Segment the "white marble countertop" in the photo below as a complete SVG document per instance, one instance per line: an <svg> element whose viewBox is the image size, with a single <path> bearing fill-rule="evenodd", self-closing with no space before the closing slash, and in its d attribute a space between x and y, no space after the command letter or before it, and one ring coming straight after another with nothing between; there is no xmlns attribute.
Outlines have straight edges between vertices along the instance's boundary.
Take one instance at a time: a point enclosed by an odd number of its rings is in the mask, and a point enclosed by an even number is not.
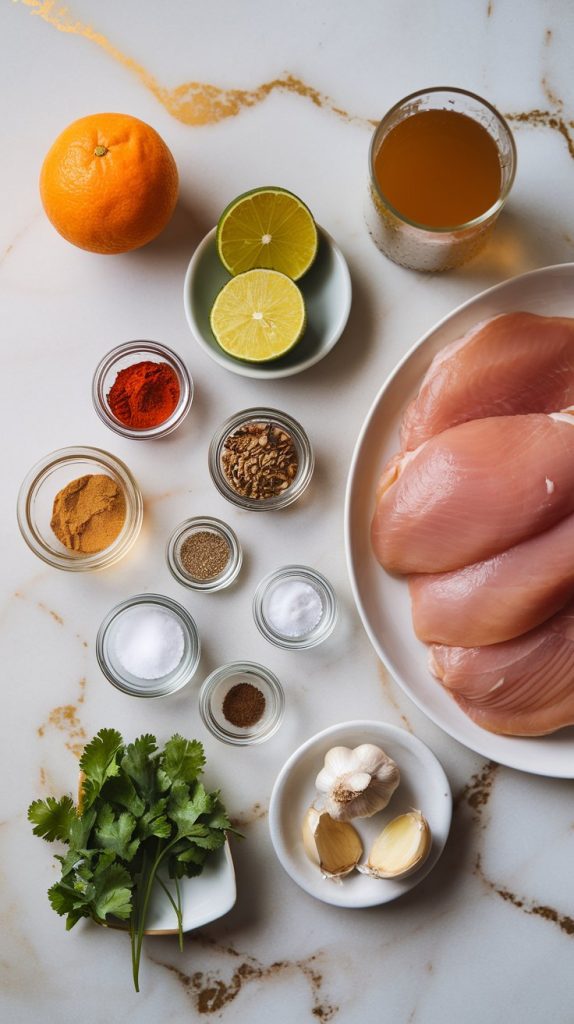
<svg viewBox="0 0 574 1024"><path fill-rule="evenodd" d="M1 1016L9 1022L198 1021L310 1021L376 1024L572 1021L572 963L574 932L572 783L541 779L484 763L425 719L379 665L354 610L344 560L341 520L346 473L356 435L378 386L407 347L442 315L486 286L533 267L574 259L574 99L571 76L574 8L559 0L527 5L514 0L468 3L317 0L314 4L239 2L75 0L68 11L50 0L3 0L0 12L3 45L0 276L3 338L4 462L2 486L2 633L4 696L0 723L3 773L0 839L2 843ZM132 992L126 937L81 924L68 934L44 897L57 872L48 847L32 837L25 810L34 797L72 790L79 746L102 725L116 725L129 737L152 730L164 741L176 728L205 742L211 774L247 837L233 846L238 882L238 903L226 917L187 938L183 955L172 939L149 939L142 965L142 995ZM422 884L398 902L369 911L343 911L313 901L286 876L272 852L266 817L272 782L285 759L301 741L329 724L361 716L382 719L415 731L442 759L456 799L452 833L440 864ZM355 299L347 331L331 356L301 376L266 384L231 375L211 362L188 333L181 298L184 270L196 244L234 194L269 181L298 192L342 247L351 268ZM453 84L482 93L512 119L520 167L511 199L488 248L471 265L443 277L417 275L392 265L375 249L363 225L362 208L371 125L393 102L418 87ZM36 180L44 153L60 130L77 116L108 109L129 112L153 124L177 157L182 196L172 224L156 242L131 255L103 258L72 248L55 233L41 210ZM124 458L140 482L146 501L146 528L131 556L111 571L74 576L44 567L22 543L13 513L18 485L29 467L48 451L70 444L95 444ZM307 499L283 513L263 517L237 511L214 492L205 455L214 428L235 410L262 403L285 409L303 422L315 447L318 468ZM182 694L162 702L139 703L111 689L98 670L93 647L98 624L111 605L142 590L161 591L185 603L198 622L204 650L198 675ZM182 354L194 377L197 397L182 430L160 443L133 443L110 434L91 409L90 380L97 361L113 344L140 337L164 341ZM208 737L198 717L199 683L217 664L243 657L261 661L282 677L289 705L283 727L266 746L233 750ZM330 577L342 605L338 629L324 646L306 653L279 652L259 636L251 616L251 596L261 575L290 560L311 564ZM239 582L226 594L197 596L180 588L164 566L164 539L177 522L194 513L218 514L237 528L247 556Z"/></svg>

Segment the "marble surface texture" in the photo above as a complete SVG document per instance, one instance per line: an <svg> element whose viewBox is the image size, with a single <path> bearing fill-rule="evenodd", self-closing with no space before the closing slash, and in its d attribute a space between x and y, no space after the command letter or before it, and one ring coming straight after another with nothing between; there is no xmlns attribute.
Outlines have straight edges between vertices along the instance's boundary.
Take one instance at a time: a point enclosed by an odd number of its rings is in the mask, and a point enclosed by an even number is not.
<svg viewBox="0 0 574 1024"><path fill-rule="evenodd" d="M13 1024L124 1021L324 1022L378 1024L573 1021L573 782L550 781L485 763L425 720L378 663L352 605L342 542L343 494L353 443L375 392L402 353L440 317L484 287L531 268L574 259L574 94L572 88L573 6L565 0L525 4L515 0L434 0L292 3L123 0L72 0L69 10L50 0L1 0L2 125L0 266L3 348L2 604L3 702L0 724L2 764L0 945L2 1019ZM148 940L142 966L142 995L132 992L126 937L82 924L68 935L44 896L57 871L49 847L32 837L25 813L31 798L73 790L80 745L102 725L117 725L128 737L150 729L164 740L175 728L205 741L212 782L219 784L246 838L233 844L238 881L238 904L225 918L188 937L183 955L171 938ZM291 882L273 855L265 816L275 774L298 744L324 726L369 715L412 730L432 747L446 768L455 798L454 824L443 858L422 884L396 903L366 911L343 911L314 901ZM195 246L234 194L269 181L299 193L342 247L351 268L355 299L346 335L327 360L298 377L264 384L228 374L201 352L186 327L181 296L184 272ZM413 274L388 262L374 247L363 225L362 208L371 126L397 98L435 83L463 86L484 95L509 116L516 133L519 169L511 199L488 249L462 270L437 277ZM41 210L37 186L39 166L53 138L73 118L105 109L127 111L153 124L171 147L181 172L181 199L173 222L156 242L131 255L103 258L72 248L55 233ZM14 514L16 491L27 469L46 452L72 443L100 445L125 459L142 486L146 504L144 533L128 559L110 571L74 576L44 567L20 540ZM314 444L318 468L307 498L291 510L263 517L236 511L215 492L207 472L207 441L225 416L259 402L287 410L303 422ZM196 618L204 644L200 669L186 691L164 702L139 703L111 689L98 670L93 648L97 627L108 608L131 593L156 590L181 600ZM183 428L165 441L138 444L111 435L90 406L90 375L101 356L116 343L139 337L162 340L182 354L196 381L195 403ZM289 703L283 727L266 746L233 750L208 737L198 718L199 682L216 666L237 657L259 660L282 677ZM312 564L330 578L340 598L340 621L329 643L307 653L275 651L256 631L250 601L260 576L291 560ZM237 529L247 556L239 582L227 594L196 596L178 587L164 566L164 539L177 522L195 512L223 516Z"/></svg>

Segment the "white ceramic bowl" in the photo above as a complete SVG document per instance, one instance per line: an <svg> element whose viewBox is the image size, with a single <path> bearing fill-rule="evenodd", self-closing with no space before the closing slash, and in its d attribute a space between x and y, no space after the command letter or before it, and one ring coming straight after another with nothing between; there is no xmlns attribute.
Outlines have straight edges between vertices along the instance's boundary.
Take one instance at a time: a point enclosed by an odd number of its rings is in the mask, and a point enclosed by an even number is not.
<svg viewBox="0 0 574 1024"><path fill-rule="evenodd" d="M327 355L339 339L347 323L351 304L351 279L344 256L330 235L319 226L319 250L315 261L310 269L297 283L303 294L307 312L307 326L303 337L284 357L260 364L246 362L230 356L218 345L210 326L210 313L217 294L231 277L219 259L216 246L216 228L212 229L198 245L189 263L184 282L184 307L189 326L198 343L211 358L230 371L244 376L263 379L275 379L296 374L312 366Z"/></svg>
<svg viewBox="0 0 574 1024"><path fill-rule="evenodd" d="M409 732L385 723L359 720L335 725L313 736L297 749L284 766L275 783L270 801L269 826L274 849L284 869L297 884L315 898L339 907L361 908L379 905L394 900L414 887L430 872L440 857L449 832L452 810L452 801L449 783L442 766L427 746ZM318 867L309 860L303 847L301 828L306 811L316 797L315 780L328 750L337 745L355 747L363 743L372 743L380 747L395 760L401 773L401 781L387 808L368 819L354 819L352 823L363 839L365 862L371 844L390 820L414 807L420 810L428 821L432 834L432 846L429 856L418 871L401 880L375 879L355 871L340 883L323 878Z"/></svg>

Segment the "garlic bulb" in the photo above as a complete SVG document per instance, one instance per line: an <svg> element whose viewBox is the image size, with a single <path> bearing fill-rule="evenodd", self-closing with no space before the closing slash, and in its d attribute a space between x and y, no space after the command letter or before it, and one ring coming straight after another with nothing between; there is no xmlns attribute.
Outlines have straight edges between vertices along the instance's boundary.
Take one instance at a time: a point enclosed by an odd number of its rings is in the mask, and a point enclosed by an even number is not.
<svg viewBox="0 0 574 1024"><path fill-rule="evenodd" d="M432 839L430 828L427 821L419 810L412 810L393 819L383 830L373 845L366 865L359 866L359 871L377 878L402 878L418 869L426 859L431 849Z"/></svg>
<svg viewBox="0 0 574 1024"><path fill-rule="evenodd" d="M316 779L316 788L324 797L325 808L332 818L343 822L358 817L369 817L386 807L400 780L399 770L395 762L378 747L372 744L363 744L353 749L340 746L331 748L326 755L323 767Z"/></svg>
<svg viewBox="0 0 574 1024"><path fill-rule="evenodd" d="M334 880L340 880L354 870L363 853L363 846L357 832L350 824L334 820L328 813L319 811L313 806L308 809L303 822L303 844L308 857L319 866L325 877Z"/></svg>

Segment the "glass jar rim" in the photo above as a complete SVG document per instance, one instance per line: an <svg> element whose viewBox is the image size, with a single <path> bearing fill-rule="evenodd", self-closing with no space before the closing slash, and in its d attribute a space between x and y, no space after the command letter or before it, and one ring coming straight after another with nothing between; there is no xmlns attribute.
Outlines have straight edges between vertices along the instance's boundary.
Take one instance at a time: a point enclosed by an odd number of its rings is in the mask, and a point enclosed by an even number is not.
<svg viewBox="0 0 574 1024"><path fill-rule="evenodd" d="M431 236L463 231L476 227L490 220L503 206L512 187L516 175L517 151L513 135L506 119L490 102L472 91L452 86L437 86L419 90L409 94L398 101L387 111L374 129L369 148L369 160L370 182L379 199L398 220ZM477 102L490 111L501 126L509 141L511 156L511 169L509 178L495 202L480 215L465 222L456 225L435 227L423 224L410 218L397 209L382 191L373 171L375 148L383 128L394 113L406 104L433 93L448 93L469 98Z"/></svg>
<svg viewBox="0 0 574 1024"><path fill-rule="evenodd" d="M338 610L336 594L331 584L323 574L309 566L298 564L289 564L274 570L261 579L257 587L253 598L252 611L256 626L264 637L275 646L285 649L308 649L317 645L327 639L333 631L337 620ZM310 633L292 637L278 632L270 623L264 613L263 608L265 597L271 587L276 584L289 579L299 577L321 591L320 596L325 599L324 613L318 624Z"/></svg>
<svg viewBox="0 0 574 1024"><path fill-rule="evenodd" d="M22 537L34 554L47 564L65 571L87 571L107 568L125 555L138 537L143 521L143 498L138 483L128 467L121 459L107 451L93 446L74 445L55 450L49 453L31 467L21 484L17 500L17 519ZM65 551L59 551L50 547L38 532L34 524L31 509L38 490L55 468L79 461L90 462L119 479L126 499L126 521L120 533L113 543L101 551L81 557L73 557Z"/></svg>
<svg viewBox="0 0 574 1024"><path fill-rule="evenodd" d="M285 693L282 685L275 673L256 662L239 660L223 664L209 674L202 684L199 695L199 705L200 715L205 726L220 741L239 746L262 743L272 737L280 727L285 709ZM242 673L250 675L266 684L273 696L274 703L273 714L266 727L258 732L241 734L233 734L220 724L211 707L212 698L217 685L231 676Z"/></svg>
<svg viewBox="0 0 574 1024"><path fill-rule="evenodd" d="M176 352L162 343L149 340L140 339L121 343L107 352L97 365L92 378L92 400L96 413L109 429L122 436L138 440L158 438L167 435L177 428L187 415L191 406L194 395L193 379L183 361ZM169 417L154 427L139 429L128 426L115 417L109 408L103 390L103 382L106 375L118 360L139 352L160 356L176 373L180 387L180 397L175 408Z"/></svg>
<svg viewBox="0 0 574 1024"><path fill-rule="evenodd" d="M297 501L307 488L314 470L314 454L308 435L300 423L288 414L269 407L254 407L239 412L227 418L214 433L208 450L208 460L210 475L220 494L232 503L243 509L253 511L277 511ZM224 474L221 465L221 451L227 437L244 424L265 421L277 424L289 434L297 447L300 460L297 472L290 486L273 497L265 499L256 499L241 495L231 487Z"/></svg>
<svg viewBox="0 0 574 1024"><path fill-rule="evenodd" d="M198 666L201 653L201 644L196 622L187 610L178 602L164 595L156 593L140 593L132 596L112 607L106 614L99 627L96 639L96 657L99 667L106 678L115 688L129 696L147 699L154 699L172 695L182 689L192 678ZM181 664L164 678L174 674L178 684L164 691L157 687L151 692L139 691L114 672L105 655L105 642L108 631L115 621L129 609L149 605L169 610L178 620L188 639L189 645L189 661L183 668Z"/></svg>
<svg viewBox="0 0 574 1024"><path fill-rule="evenodd" d="M175 579L182 585L199 592L214 592L227 587L234 582L241 568L243 557L242 549L234 530L222 520L208 516L196 516L184 520L175 527L168 539L166 546L166 559L169 570ZM201 530L203 529L216 534L224 539L228 545L230 554L228 562L224 570L217 576L204 580L198 580L184 571L176 554L176 547L181 537L188 532Z"/></svg>

